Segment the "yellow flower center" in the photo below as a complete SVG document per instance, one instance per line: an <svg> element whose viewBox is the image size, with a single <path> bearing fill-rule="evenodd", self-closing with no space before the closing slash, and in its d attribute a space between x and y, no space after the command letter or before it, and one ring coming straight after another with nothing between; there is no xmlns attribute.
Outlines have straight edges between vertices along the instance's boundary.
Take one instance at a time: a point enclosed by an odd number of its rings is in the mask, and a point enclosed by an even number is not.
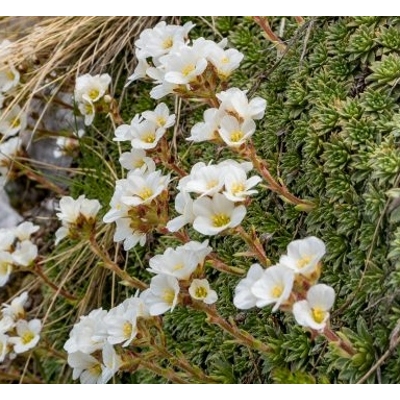
<svg viewBox="0 0 400 400"><path fill-rule="evenodd" d="M221 63L224 64L230 63L228 62L230 61L228 57L224 57L221 59Z"/></svg>
<svg viewBox="0 0 400 400"><path fill-rule="evenodd" d="M245 189L245 185L242 183L235 183L232 185L231 192L235 195L244 191Z"/></svg>
<svg viewBox="0 0 400 400"><path fill-rule="evenodd" d="M132 333L132 324L129 322L125 322L123 326L123 334L125 338L130 338L130 337Z"/></svg>
<svg viewBox="0 0 400 400"><path fill-rule="evenodd" d="M233 132L232 132L230 136L230 140L233 142L238 142L242 139L244 135L243 136L243 132L239 131L235 131Z"/></svg>
<svg viewBox="0 0 400 400"><path fill-rule="evenodd" d="M207 297L208 293L207 289L205 287L201 286L195 289L195 297L199 299L203 299Z"/></svg>
<svg viewBox="0 0 400 400"><path fill-rule="evenodd" d="M165 289L162 296L162 300L170 306L172 306L173 303L175 298L175 293L173 289L167 288L169 289Z"/></svg>
<svg viewBox="0 0 400 400"><path fill-rule="evenodd" d="M190 64L186 66L182 69L182 73L185 77L187 76L195 70L195 65L191 64Z"/></svg>
<svg viewBox="0 0 400 400"><path fill-rule="evenodd" d="M98 363L97 363L88 369L91 375L98 376L102 374L102 369L100 364Z"/></svg>
<svg viewBox="0 0 400 400"><path fill-rule="evenodd" d="M149 198L153 195L153 191L150 188L146 187L145 188L144 187L140 193L139 192L139 197L140 197L144 200L148 199Z"/></svg>
<svg viewBox="0 0 400 400"><path fill-rule="evenodd" d="M97 99L100 93L101 92L97 89L91 89L88 94L89 98L92 100L93 100Z"/></svg>
<svg viewBox="0 0 400 400"><path fill-rule="evenodd" d="M24 346L25 345L29 343L34 339L35 335L32 331L27 331L21 336L21 340Z"/></svg>
<svg viewBox="0 0 400 400"><path fill-rule="evenodd" d="M273 298L279 298L282 294L284 289L282 285L277 285L272 289L271 294Z"/></svg>
<svg viewBox="0 0 400 400"><path fill-rule="evenodd" d="M206 187L207 189L211 189L215 187L216 185L217 187L218 181L219 180L214 180L216 179L208 181Z"/></svg>
<svg viewBox="0 0 400 400"><path fill-rule="evenodd" d="M322 323L326 315L326 311L323 310L319 307L317 307L312 309L312 316L316 323Z"/></svg>
<svg viewBox="0 0 400 400"><path fill-rule="evenodd" d="M154 142L156 138L155 133L151 132L147 132L149 133L144 134L142 138L142 141L148 143L154 143Z"/></svg>
<svg viewBox="0 0 400 400"><path fill-rule="evenodd" d="M15 79L15 75L11 69L10 69L6 71L6 77L11 81L13 81Z"/></svg>
<svg viewBox="0 0 400 400"><path fill-rule="evenodd" d="M161 127L165 125L166 121L166 119L164 117L160 116L156 118L156 121L157 125Z"/></svg>
<svg viewBox="0 0 400 400"><path fill-rule="evenodd" d="M311 261L312 260L312 256L306 255L304 256L298 260L296 264L299 269L303 268L308 265Z"/></svg>
<svg viewBox="0 0 400 400"><path fill-rule="evenodd" d="M162 44L162 48L165 50L170 49L173 45L173 39L170 37L169 37L165 39Z"/></svg>
<svg viewBox="0 0 400 400"><path fill-rule="evenodd" d="M0 276L5 275L8 273L8 269L9 265L7 262L4 262L0 263Z"/></svg>
<svg viewBox="0 0 400 400"><path fill-rule="evenodd" d="M18 128L21 124L20 118L18 117L17 117L13 119L10 123L11 128Z"/></svg>
<svg viewBox="0 0 400 400"><path fill-rule="evenodd" d="M145 163L143 159L138 159L140 160L134 160L133 164L134 168L138 168L142 167Z"/></svg>
<svg viewBox="0 0 400 400"><path fill-rule="evenodd" d="M84 106L85 115L92 115L94 111L93 107L90 103L86 103Z"/></svg>
<svg viewBox="0 0 400 400"><path fill-rule="evenodd" d="M229 216L223 213L219 213L221 214L215 214L212 218L212 222L214 227L222 227L229 224L231 220Z"/></svg>
<svg viewBox="0 0 400 400"><path fill-rule="evenodd" d="M174 271L178 271L183 269L184 267L184 265L182 264L178 264L174 266L172 270Z"/></svg>

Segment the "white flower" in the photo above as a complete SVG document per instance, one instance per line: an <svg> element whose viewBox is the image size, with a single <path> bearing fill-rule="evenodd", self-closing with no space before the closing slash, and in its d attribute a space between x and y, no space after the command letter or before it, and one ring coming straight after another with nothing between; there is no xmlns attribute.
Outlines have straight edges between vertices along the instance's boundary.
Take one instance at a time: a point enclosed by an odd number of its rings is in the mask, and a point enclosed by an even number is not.
<svg viewBox="0 0 400 400"><path fill-rule="evenodd" d="M195 256L197 257L197 264L203 264L204 261L207 255L208 255L212 252L212 248L208 245L210 240L206 240L202 242L201 243L197 241L191 241L186 243L182 246L180 246L180 248L190 252Z"/></svg>
<svg viewBox="0 0 400 400"><path fill-rule="evenodd" d="M124 241L124 250L128 251L137 245L144 246L146 242L147 238L145 233L139 232L134 230L131 226L131 222L130 218L120 218L115 221L116 225L116 229L113 240L116 242Z"/></svg>
<svg viewBox="0 0 400 400"><path fill-rule="evenodd" d="M188 192L179 192L175 199L175 208L177 212L181 215L171 220L167 223L167 229L171 232L176 232L184 226L193 223L195 216L193 213L193 201Z"/></svg>
<svg viewBox="0 0 400 400"><path fill-rule="evenodd" d="M82 384L94 384L99 383L99 380L101 380L102 372L102 366L100 362L94 357L80 351L75 352L68 354L68 364L73 370L73 374L72 379L75 380L79 378Z"/></svg>
<svg viewBox="0 0 400 400"><path fill-rule="evenodd" d="M252 288L257 281L262 278L265 271L259 264L253 264L250 268L247 274L246 278L242 279L238 284L235 289L235 295L233 301L234 304L237 308L245 310L255 307L258 299L252 292Z"/></svg>
<svg viewBox="0 0 400 400"><path fill-rule="evenodd" d="M78 108L81 113L84 117L84 122L86 126L90 126L93 122L95 115L95 111L96 113L95 107L93 103L89 101L82 100L79 104L78 102Z"/></svg>
<svg viewBox="0 0 400 400"><path fill-rule="evenodd" d="M173 311L178 301L178 297L180 289L178 281L175 277L159 274L151 279L150 288L143 292L143 299L150 312L150 315L159 315L164 313L169 310Z"/></svg>
<svg viewBox="0 0 400 400"><path fill-rule="evenodd" d="M14 328L15 324L14 320L11 316L5 315L0 320L0 334L2 334L6 333L13 328Z"/></svg>
<svg viewBox="0 0 400 400"><path fill-rule="evenodd" d="M331 287L324 284L317 284L309 289L306 300L296 302L293 306L293 314L296 320L301 326L320 331L324 329L329 318L329 309L333 306L335 298L335 292Z"/></svg>
<svg viewBox="0 0 400 400"><path fill-rule="evenodd" d="M139 58L135 69L133 74L128 77L125 87L129 86L130 84L136 80L145 78L147 74L147 71L150 66L146 59Z"/></svg>
<svg viewBox="0 0 400 400"><path fill-rule="evenodd" d="M212 304L216 302L218 298L218 296L216 292L210 288L209 282L205 279L194 279L191 284L188 291L191 297L196 300L202 301L207 304Z"/></svg>
<svg viewBox="0 0 400 400"><path fill-rule="evenodd" d="M19 296L12 300L11 304L10 305L6 304L3 304L2 307L3 317L8 316L14 319L15 320L21 318L25 316L24 306L26 303L28 299L28 292L25 291Z"/></svg>
<svg viewBox="0 0 400 400"><path fill-rule="evenodd" d="M222 139L228 146L235 147L239 147L249 139L253 134L255 132L256 126L252 119L246 119L243 123L239 123L235 117L229 115L222 118L220 125L219 134Z"/></svg>
<svg viewBox="0 0 400 400"><path fill-rule="evenodd" d="M75 91L74 93L75 97L75 101L80 102L94 103L101 99L107 91L109 86L111 82L111 78L108 74L104 74L92 76L89 73L84 75L80 76L76 79Z"/></svg>
<svg viewBox="0 0 400 400"><path fill-rule="evenodd" d="M141 114L144 119L154 123L160 129L166 129L173 126L175 123L175 114L170 115L168 107L165 103L161 103L157 105L154 111L146 111Z"/></svg>
<svg viewBox="0 0 400 400"><path fill-rule="evenodd" d="M219 138L218 131L222 117L226 114L215 108L211 108L206 110L203 115L204 121L197 123L192 127L191 132L191 136L186 139L189 141L197 142L210 141L215 140Z"/></svg>
<svg viewBox="0 0 400 400"><path fill-rule="evenodd" d="M297 273L304 275L309 275L315 271L319 262L325 253L326 251L325 245L322 240L312 236L303 239L292 241L288 246L287 251L287 255L282 255L278 263L292 269Z"/></svg>
<svg viewBox="0 0 400 400"><path fill-rule="evenodd" d="M0 251L0 287L4 286L8 281L12 272L13 268L14 261L13 258L10 253L9 253L5 251Z"/></svg>
<svg viewBox="0 0 400 400"><path fill-rule="evenodd" d="M2 363L9 352L10 348L9 343L9 336L5 335L4 333L0 332L0 363Z"/></svg>
<svg viewBox="0 0 400 400"><path fill-rule="evenodd" d="M40 227L30 222L24 222L20 224L14 229L14 234L20 241L29 240L32 234L37 232L40 228Z"/></svg>
<svg viewBox="0 0 400 400"><path fill-rule="evenodd" d="M221 110L225 110L227 112L234 113L244 120L251 119L259 120L264 116L266 105L266 101L258 96L254 98L249 102L245 91L243 91L237 88L231 88L227 90L222 92L221 92L216 95L221 102L220 107Z"/></svg>
<svg viewBox="0 0 400 400"><path fill-rule="evenodd" d="M235 207L235 204L227 199L224 195L217 193L211 199L207 197L203 197L195 200L193 206L193 211L196 217L193 223L194 229L203 234L208 235L214 235L228 228L233 228L239 225L245 216L246 212L246 208L242 205Z"/></svg>
<svg viewBox="0 0 400 400"><path fill-rule="evenodd" d="M199 162L193 166L189 175L181 179L179 183L178 188L180 191L193 192L200 194L202 196L206 195L211 196L219 192L222 188L224 184L224 175L222 169L217 165L207 165L203 162Z"/></svg>
<svg viewBox="0 0 400 400"><path fill-rule="evenodd" d="M245 201L247 197L258 192L250 189L263 180L258 176L254 176L248 179L246 173L242 168L232 166L228 169L227 167L226 173L224 179L225 186L225 190L223 193L227 199L233 202L238 202Z"/></svg>
<svg viewBox="0 0 400 400"><path fill-rule="evenodd" d="M8 64L0 64L0 92L4 93L9 91L18 85L18 84L20 80L20 74L17 69L13 66Z"/></svg>
<svg viewBox="0 0 400 400"><path fill-rule="evenodd" d="M153 121L144 120L139 124L135 125L132 129L131 136L132 134L131 146L134 148L139 148L143 149L148 150L152 149L156 147L159 141L165 133L165 129L159 128Z"/></svg>
<svg viewBox="0 0 400 400"><path fill-rule="evenodd" d="M16 135L18 132L22 131L26 128L27 124L27 117L25 112L17 105L16 105L7 111L3 111L0 115L0 133L7 137Z"/></svg>
<svg viewBox="0 0 400 400"><path fill-rule="evenodd" d="M107 342L103 347L102 356L103 361L102 370L102 374L101 379L99 383L105 384L111 379L120 368L122 364L122 360L120 356L117 355L113 346Z"/></svg>
<svg viewBox="0 0 400 400"><path fill-rule="evenodd" d="M115 131L115 136L114 141L131 141L134 137L134 129L143 121L142 117L138 114L137 113L131 121L130 125L124 124L117 127Z"/></svg>
<svg viewBox="0 0 400 400"><path fill-rule="evenodd" d="M107 337L106 325L104 319L107 314L107 311L100 309L95 309L89 313L89 315L81 317L79 322L75 324L70 333L70 337L64 345L64 349L69 353L72 353L80 351L86 354L90 354L97 350L102 349Z"/></svg>
<svg viewBox="0 0 400 400"><path fill-rule="evenodd" d="M137 54L139 59L144 59L150 57L156 58L169 53L172 49L181 44L184 44L189 31L195 26L191 21L182 26L174 25L167 25L165 21L161 21L153 28L142 31L138 40L136 40L135 45L139 51Z"/></svg>
<svg viewBox="0 0 400 400"><path fill-rule="evenodd" d="M108 342L112 344L116 344L124 342L123 347L128 346L136 336L138 331L137 330L136 322L137 318L137 310L132 307L126 310L122 303L120 305L109 311L108 315L105 317L105 321L107 328Z"/></svg>
<svg viewBox="0 0 400 400"><path fill-rule="evenodd" d="M59 203L59 210L60 212L56 214L59 219L60 220L67 223L72 224L76 223L79 217L82 216L89 220L90 219L95 219L96 216L101 207L101 206L98 200L91 200L86 198L85 195L81 195L76 200L69 196L62 197Z"/></svg>
<svg viewBox="0 0 400 400"><path fill-rule="evenodd" d="M207 58L213 65L216 69L217 73L221 79L225 80L231 75L234 70L238 68L244 56L244 55L235 49L231 49L223 50L219 46L215 46L210 52Z"/></svg>
<svg viewBox="0 0 400 400"><path fill-rule="evenodd" d="M15 250L12 254L13 261L17 264L26 267L32 264L35 259L37 258L38 252L37 246L29 240L25 240L18 243Z"/></svg>
<svg viewBox="0 0 400 400"><path fill-rule="evenodd" d="M163 274L174 277L180 280L187 280L197 268L198 262L198 258L188 250L181 247L176 248L178 249L167 248L165 252L161 255L157 255L151 258L149 261L150 268L146 269L150 272L157 274Z"/></svg>
<svg viewBox="0 0 400 400"><path fill-rule="evenodd" d="M119 160L121 166L128 170L140 169L143 172L155 172L155 165L154 161L150 157L146 157L146 152L142 149L131 149L131 151L129 152L122 153Z"/></svg>
<svg viewBox="0 0 400 400"><path fill-rule="evenodd" d="M21 147L21 141L19 137L13 137L8 140L1 143L0 144L0 166L6 166L6 167L10 166L14 157L17 156L20 151Z"/></svg>
<svg viewBox="0 0 400 400"><path fill-rule="evenodd" d="M65 196L61 198L58 209L60 212L56 214L58 218L62 222L62 226L55 232L56 240L55 244L57 245L59 241L68 235L75 224L84 222L89 224L93 224L97 214L101 207L99 201L95 199L91 200L86 198L85 195L81 195L76 200L69 196Z"/></svg>
<svg viewBox="0 0 400 400"><path fill-rule="evenodd" d="M10 343L14 345L13 351L18 354L25 352L35 347L40 339L40 334L42 327L41 321L39 319L35 319L28 321L20 319L16 323L16 330L19 337L11 337L9 340Z"/></svg>
<svg viewBox="0 0 400 400"><path fill-rule="evenodd" d="M0 251L11 251L12 246L16 238L14 233L12 229L0 229Z"/></svg>
<svg viewBox="0 0 400 400"><path fill-rule="evenodd" d="M165 176L161 175L161 171L155 171L147 174L141 175L129 173L127 177L125 191L125 195L121 196L121 200L125 205L132 206L137 206L141 204L148 204L156 197L168 188L170 177L169 175Z"/></svg>
<svg viewBox="0 0 400 400"><path fill-rule="evenodd" d="M110 223L115 221L120 218L124 218L128 217L129 207L122 202L121 197L125 194L126 180L125 179L121 180L117 180L115 190L112 198L110 202L111 209L104 215L103 220L106 223Z"/></svg>
<svg viewBox="0 0 400 400"><path fill-rule="evenodd" d="M160 58L160 61L165 69L166 72L164 78L166 82L179 85L188 84L196 80L197 76L201 75L207 67L207 60L192 48L185 46L181 46L180 48L175 50L169 54Z"/></svg>
<svg viewBox="0 0 400 400"><path fill-rule="evenodd" d="M280 306L283 303L288 299L291 293L294 281L294 273L291 269L278 265L267 268L261 277L252 285L251 291L257 299L256 306L260 308L270 304L276 303L271 311L276 311Z"/></svg>

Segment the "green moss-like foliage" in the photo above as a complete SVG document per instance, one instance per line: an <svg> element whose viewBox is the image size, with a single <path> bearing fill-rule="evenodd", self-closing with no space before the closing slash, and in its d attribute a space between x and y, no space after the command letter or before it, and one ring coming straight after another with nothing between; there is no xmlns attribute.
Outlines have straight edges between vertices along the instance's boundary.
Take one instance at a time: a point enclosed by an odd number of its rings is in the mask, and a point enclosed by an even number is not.
<svg viewBox="0 0 400 400"><path fill-rule="evenodd" d="M266 357L232 342L230 337L207 323L203 314L178 308L163 318L171 350L178 349L191 361L222 382L233 383L348 383L358 381L388 348L391 333L400 318L400 235L398 205L385 193L400 183L400 117L398 101L400 90L400 21L394 18L324 18L306 19L306 26L300 28L293 18L286 18L281 37L290 45L283 57L264 36L251 18L215 18L216 29L229 39L229 44L245 54L244 62L232 79L232 85L249 90L257 83L256 94L268 100L266 117L259 123L254 139L258 152L269 162L272 174L281 178L298 197L313 200L318 206L306 215L283 203L275 194L261 190L249 208L245 226L254 226L265 239L265 246L272 261L277 262L290 240L315 235L325 241L327 248L321 281L334 287L337 297L332 315L332 328L341 332L354 344L357 354L352 358L345 357L322 338L313 339L295 323L292 316L279 312L272 314L269 308L244 311L236 310L232 303L234 289L239 278L210 271L210 281L219 293L218 308L223 316L231 316L238 326L271 345L272 353ZM188 168L199 160L220 160L233 155L209 145L195 145L187 152L189 146L182 136L187 136L193 123L201 120L203 109L184 103L181 118L184 122L178 140L183 166ZM153 237L145 248L130 252L128 271L145 279L147 258L176 243L172 239ZM256 261L233 255L246 249L239 238L216 237L211 239L211 244L226 263L247 269ZM122 115L126 121L151 105L146 83L129 88L122 106ZM387 361L366 382L400 383L400 352L396 349ZM84 193L89 185L93 198L97 193L96 183L89 175L75 180L74 193ZM131 376L122 375L121 382L164 382L150 373L139 372ZM193 19L197 25L192 35L218 39L209 24ZM117 164L117 153L109 132L106 158ZM274 32L280 31L282 18L269 18ZM87 168L100 162L88 156L79 161ZM116 298L123 299L127 291L117 290ZM108 187L102 199L107 200L112 192Z"/></svg>

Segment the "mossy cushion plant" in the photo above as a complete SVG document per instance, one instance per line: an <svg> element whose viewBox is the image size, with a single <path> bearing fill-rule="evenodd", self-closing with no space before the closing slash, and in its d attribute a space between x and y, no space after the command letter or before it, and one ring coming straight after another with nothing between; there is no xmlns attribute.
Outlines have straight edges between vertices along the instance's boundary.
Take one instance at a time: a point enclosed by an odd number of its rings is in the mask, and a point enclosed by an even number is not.
<svg viewBox="0 0 400 400"><path fill-rule="evenodd" d="M134 351L136 357L146 354L144 364L131 365L131 370L113 378L120 383L178 382L190 376L192 382L251 383L398 383L400 374L398 322L400 318L399 291L400 242L399 211L400 154L397 143L400 130L399 98L400 70L400 20L394 17L280 18L259 19L235 17L220 17L207 24L205 19L191 19L196 25L190 33L191 38L202 37L217 41L223 36L228 38L229 46L245 54L240 66L229 79L229 86L248 90L248 96L265 98L268 107L251 138L258 158L263 160L276 184L276 190L269 190L265 182L260 185L248 206L242 225L247 235L209 236L209 245L215 250L222 265L230 266L230 274L211 269L212 259L206 261L207 279L218 295L217 310L226 325L200 307L196 309L179 306L159 317L161 322L145 327L159 341ZM153 229L144 247L136 246L126 254L113 240L114 226L98 223L96 254L77 239L61 242L44 266L47 275L73 297L54 296L54 291L46 287L41 288L42 308L52 307L42 333L43 344L31 365L31 372L45 382L71 382L60 356L72 326L78 318L96 308L110 309L134 294L128 276L148 283L153 276L147 270L150 258L180 244L179 237ZM241 310L234 306L235 288L251 266L266 254L270 264L276 264L291 242L311 236L319 237L326 246L319 282L331 286L337 295L330 313L330 326L337 336L328 338L299 326L292 313L282 308L274 313L271 306ZM122 117L126 123L136 114L156 107L149 95L152 85L142 81L123 89L129 70L115 86L114 98L119 100L119 114L110 106L113 121L99 115L81 142L81 154L74 162L87 173L72 176L69 194L75 198L83 194L102 203L100 218L108 211L116 180L123 178L118 159L122 151L129 151L129 143L115 143L113 123ZM194 125L203 120L203 112L210 106L171 96L163 99L171 109L178 110L179 125L169 136L176 166L167 165L172 159L165 159L163 174L171 173L174 184L157 206L169 204L173 216L179 169L187 171L198 161L218 163L226 159L239 159L252 151L235 152L225 146L208 143L189 143L186 139ZM205 237L190 227L190 237L201 242ZM269 351L247 342L252 339L267 346ZM151 346L158 350L156 363L150 354ZM190 304L190 297L184 298L180 304ZM124 274L112 269L112 265L117 265ZM239 340L240 332L250 333ZM99 263L115 272L99 268ZM160 354L160 346L169 350Z"/></svg>

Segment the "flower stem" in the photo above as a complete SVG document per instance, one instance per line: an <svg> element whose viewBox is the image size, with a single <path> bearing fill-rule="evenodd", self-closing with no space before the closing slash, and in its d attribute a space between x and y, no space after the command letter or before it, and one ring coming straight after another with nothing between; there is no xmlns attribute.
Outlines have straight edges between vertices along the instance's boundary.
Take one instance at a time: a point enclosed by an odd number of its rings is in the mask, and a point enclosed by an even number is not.
<svg viewBox="0 0 400 400"><path fill-rule="evenodd" d="M322 334L331 342L334 343L343 350L350 356L352 356L356 354L356 352L350 343L346 342L339 337L336 333L327 326L324 330Z"/></svg>
<svg viewBox="0 0 400 400"><path fill-rule="evenodd" d="M266 354L270 354L271 350L269 346L257 339L249 333L238 328L233 322L229 322L225 319L219 314L214 306L209 306L202 302L198 301L191 302L194 309L200 310L206 313L208 317L208 321L213 324L219 326L223 330L233 337L234 337L237 342L241 344Z"/></svg>
<svg viewBox="0 0 400 400"><path fill-rule="evenodd" d="M104 264L104 267L108 269L113 272L122 279L124 284L144 291L148 287L145 283L134 277L131 277L127 272L123 270L115 263L109 258L107 254L102 251L99 246L94 235L92 235L89 241L90 247L94 254L101 258Z"/></svg>

